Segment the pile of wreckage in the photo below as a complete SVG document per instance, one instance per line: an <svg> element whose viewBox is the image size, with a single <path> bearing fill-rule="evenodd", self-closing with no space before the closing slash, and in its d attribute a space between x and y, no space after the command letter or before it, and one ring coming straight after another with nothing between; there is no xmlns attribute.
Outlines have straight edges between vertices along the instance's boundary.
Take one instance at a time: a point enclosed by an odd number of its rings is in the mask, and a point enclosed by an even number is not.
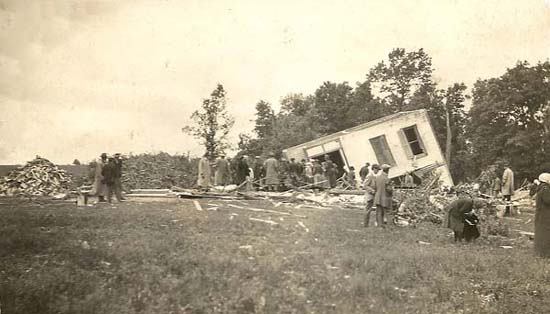
<svg viewBox="0 0 550 314"><path fill-rule="evenodd" d="M168 189L134 189L127 197L205 198L257 200L267 200L275 203L307 206L328 209L346 209L359 210L365 208L364 190L341 190L333 189L321 191L304 187L297 187L284 192L247 191L241 186L231 185L213 187L208 192L176 187ZM430 173L425 176L420 186L408 189L395 189L393 196L395 209L394 222L401 226L414 226L425 222L437 224L442 224L445 216L447 205L457 198L454 192L438 187L436 174ZM480 193L478 184L464 184L457 187L470 193L475 199L477 210L481 220L485 221L490 234L504 235L508 233L504 224L495 218L501 216L506 205L503 200ZM532 206L528 192L525 187L518 190L511 203L517 210Z"/></svg>
<svg viewBox="0 0 550 314"><path fill-rule="evenodd" d="M197 161L182 155L172 155L162 152L155 154L148 154L130 155L123 163L123 172L122 177L123 187L128 190L135 189L165 189L175 185L188 186L192 186L197 176Z"/></svg>
<svg viewBox="0 0 550 314"><path fill-rule="evenodd" d="M63 170L58 168L55 164L44 158L38 156L33 160L28 162L23 166L16 169L10 172L4 177L0 178L0 196L14 196L18 195L31 196L52 196L56 197L66 194L71 184L71 177Z"/></svg>

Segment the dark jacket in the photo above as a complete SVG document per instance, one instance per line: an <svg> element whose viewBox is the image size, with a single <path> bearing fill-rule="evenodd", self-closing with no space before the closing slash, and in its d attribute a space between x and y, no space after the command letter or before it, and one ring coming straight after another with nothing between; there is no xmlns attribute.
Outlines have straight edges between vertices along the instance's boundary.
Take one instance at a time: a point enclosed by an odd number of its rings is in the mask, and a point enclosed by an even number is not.
<svg viewBox="0 0 550 314"><path fill-rule="evenodd" d="M116 176L117 178L121 178L122 172L122 160L120 159L115 159L114 163L115 165L115 170Z"/></svg>
<svg viewBox="0 0 550 314"><path fill-rule="evenodd" d="M360 170L359 174L362 181L364 181L367 176L369 173L369 167L365 165L366 166L363 166Z"/></svg>
<svg viewBox="0 0 550 314"><path fill-rule="evenodd" d="M536 193L536 197L535 228L535 250L538 255L545 257L550 257L550 185L541 182Z"/></svg>
<svg viewBox="0 0 550 314"><path fill-rule="evenodd" d="M102 170L102 174L104 178L103 180L106 185L110 185L111 186L115 184L115 181L117 177L117 173L116 166L114 162L109 162L104 166Z"/></svg>
<svg viewBox="0 0 550 314"><path fill-rule="evenodd" d="M468 197L462 197L450 203L447 207L447 212L446 217L444 222L446 227L450 228L455 232L462 234L464 230L464 221L465 213L470 212L473 208L473 202L472 198Z"/></svg>

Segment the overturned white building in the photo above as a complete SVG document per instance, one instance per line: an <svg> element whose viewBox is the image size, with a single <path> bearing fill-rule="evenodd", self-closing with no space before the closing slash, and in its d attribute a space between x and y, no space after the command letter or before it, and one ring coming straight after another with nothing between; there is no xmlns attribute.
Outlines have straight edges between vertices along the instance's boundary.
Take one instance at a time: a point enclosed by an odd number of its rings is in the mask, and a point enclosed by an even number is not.
<svg viewBox="0 0 550 314"><path fill-rule="evenodd" d="M436 138L426 109L411 111L401 112L390 115L332 134L283 150L288 158L294 158L298 161L302 159L314 159L324 160L324 155L329 155L331 159L341 167L355 166L357 172L366 162L392 165L389 174L390 179L404 175L408 171L413 171L418 175L434 169L439 173L441 183L448 185L454 184L444 157Z"/></svg>

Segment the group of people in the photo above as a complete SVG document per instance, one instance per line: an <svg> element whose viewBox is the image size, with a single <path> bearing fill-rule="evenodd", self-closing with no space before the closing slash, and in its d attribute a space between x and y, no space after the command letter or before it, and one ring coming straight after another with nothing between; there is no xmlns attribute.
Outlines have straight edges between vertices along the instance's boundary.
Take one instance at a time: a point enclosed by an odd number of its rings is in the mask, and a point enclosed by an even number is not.
<svg viewBox="0 0 550 314"><path fill-rule="evenodd" d="M114 194L118 202L124 201L122 194L122 157L120 153L117 153L112 156L108 156L106 153L102 153L96 163L94 176L94 180L90 194L98 197L98 202L106 202L111 203L113 194Z"/></svg>
<svg viewBox="0 0 550 314"><path fill-rule="evenodd" d="M339 180L351 186L356 188L356 180L353 166L347 171L340 167L327 155L323 156L323 161L317 158L307 161L303 159L299 162L294 158L287 159L283 157L277 160L274 153L270 153L264 161L260 156L251 157L244 155L231 160L222 155L213 162L207 158L206 154L200 159L198 167L198 186L205 191L212 185L221 186L235 184L248 190L264 189L270 191L276 191L305 185L321 189L327 189L336 187Z"/></svg>
<svg viewBox="0 0 550 314"><path fill-rule="evenodd" d="M372 212L376 212L376 226L382 227L386 224L393 224L393 202L392 198L393 194L393 185L389 178L389 173L390 165L384 164L380 166L377 164L370 165L367 163L360 171L360 175L363 180L363 187L365 191L366 211L364 218L364 227L368 227L370 224L370 219ZM370 172L368 168L370 166Z"/></svg>

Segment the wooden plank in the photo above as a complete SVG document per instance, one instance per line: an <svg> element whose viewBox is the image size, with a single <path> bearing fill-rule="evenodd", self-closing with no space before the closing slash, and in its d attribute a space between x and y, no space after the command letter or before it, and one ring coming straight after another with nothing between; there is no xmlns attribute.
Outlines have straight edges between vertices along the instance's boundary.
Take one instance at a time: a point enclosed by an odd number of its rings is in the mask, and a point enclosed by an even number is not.
<svg viewBox="0 0 550 314"><path fill-rule="evenodd" d="M200 204L197 200L193 200L194 205L196 209L196 210L201 211L203 211L203 209Z"/></svg>
<svg viewBox="0 0 550 314"><path fill-rule="evenodd" d="M250 217L249 220L254 221L265 223L272 225L278 225L278 223L270 220L267 220L255 218Z"/></svg>

